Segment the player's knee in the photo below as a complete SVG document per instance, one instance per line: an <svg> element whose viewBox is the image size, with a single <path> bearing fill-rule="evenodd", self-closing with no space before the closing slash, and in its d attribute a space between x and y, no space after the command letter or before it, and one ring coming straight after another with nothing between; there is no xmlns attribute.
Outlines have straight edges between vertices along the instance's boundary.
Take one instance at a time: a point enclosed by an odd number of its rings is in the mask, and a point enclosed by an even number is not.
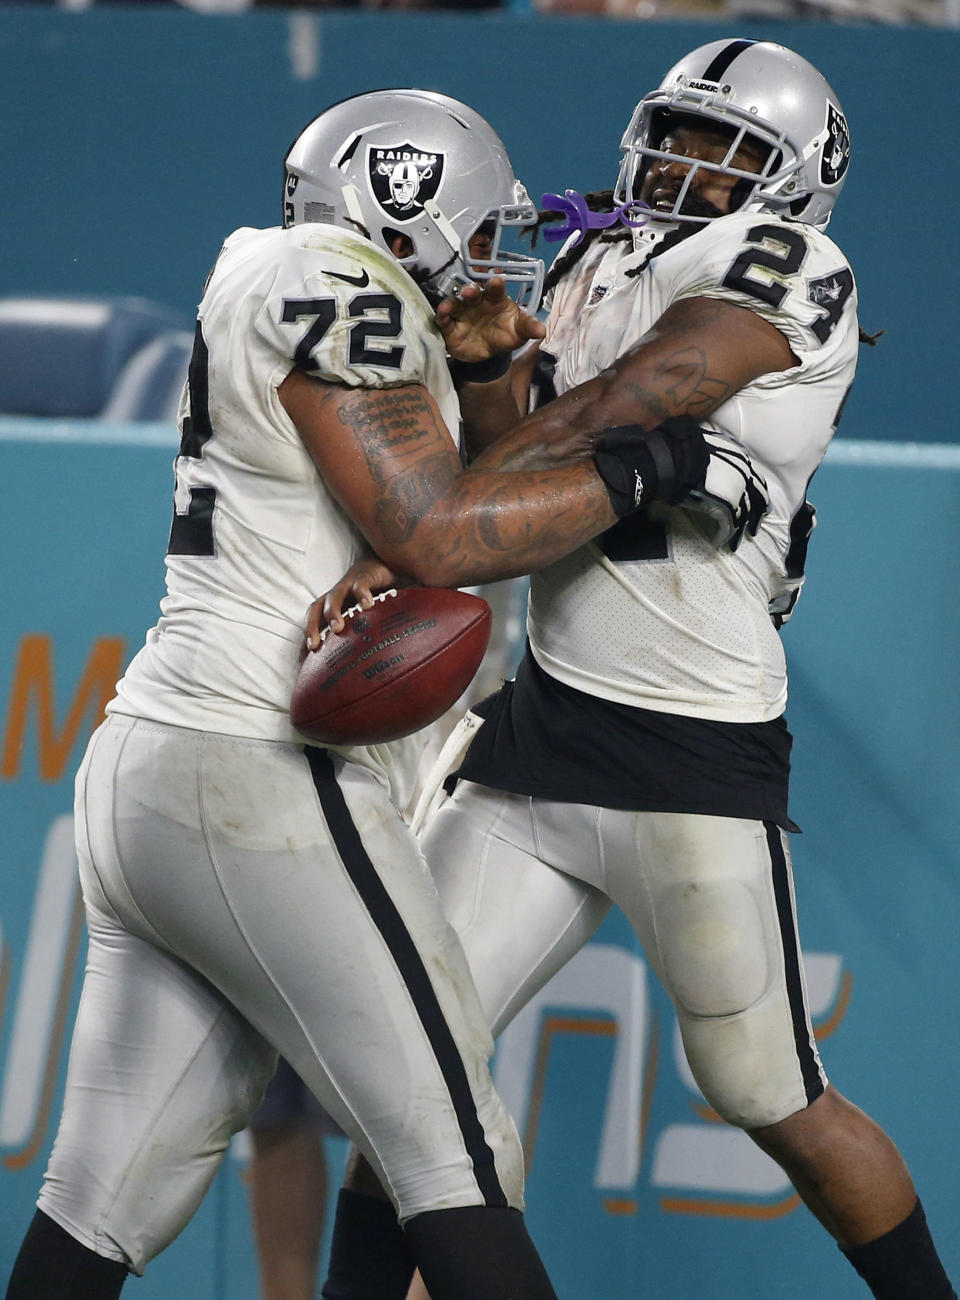
<svg viewBox="0 0 960 1300"><path fill-rule="evenodd" d="M760 1002L769 988L771 973L763 921L756 899L747 886L736 880L710 881L687 880L675 883L658 906L658 934L666 984L678 1010L698 1018L735 1016Z"/></svg>
<svg viewBox="0 0 960 1300"><path fill-rule="evenodd" d="M500 1203L501 1199L511 1208L523 1210L524 1163L521 1143L513 1122L497 1094L491 1089L488 1096L480 1101L476 1110L483 1136L475 1133L471 1143L438 1142L434 1129L423 1127L419 1138L412 1135L416 1126L408 1125L400 1146L384 1157L384 1169L402 1223L419 1214L450 1208Z"/></svg>
<svg viewBox="0 0 960 1300"><path fill-rule="evenodd" d="M741 1016L705 1021L681 1020L685 1051L693 1075L708 1105L727 1123L749 1131L769 1127L808 1106L809 1097L798 1061L791 1028L778 1011L766 1006Z"/></svg>

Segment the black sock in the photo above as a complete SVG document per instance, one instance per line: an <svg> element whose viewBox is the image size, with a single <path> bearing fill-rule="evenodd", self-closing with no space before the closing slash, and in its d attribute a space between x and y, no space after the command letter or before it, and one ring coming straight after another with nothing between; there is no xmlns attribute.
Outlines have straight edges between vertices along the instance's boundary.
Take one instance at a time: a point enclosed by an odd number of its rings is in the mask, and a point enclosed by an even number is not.
<svg viewBox="0 0 960 1300"><path fill-rule="evenodd" d="M957 1300L956 1293L947 1277L931 1237L921 1203L918 1199L912 1212L904 1221L877 1239L857 1247L843 1248L843 1252L878 1300Z"/></svg>
<svg viewBox="0 0 960 1300"><path fill-rule="evenodd" d="M339 1193L332 1237L328 1274L321 1291L322 1300L404 1300L414 1271L414 1261L391 1202L343 1188Z"/></svg>
<svg viewBox="0 0 960 1300"><path fill-rule="evenodd" d="M512 1208L476 1206L435 1211L420 1214L406 1223L404 1229L432 1300L558 1300L534 1245L528 1235L522 1213Z"/></svg>
<svg viewBox="0 0 960 1300"><path fill-rule="evenodd" d="M14 1265L6 1294L6 1300L117 1300L128 1272L126 1264L99 1255L79 1242L47 1216L38 1210L31 1222Z"/></svg>

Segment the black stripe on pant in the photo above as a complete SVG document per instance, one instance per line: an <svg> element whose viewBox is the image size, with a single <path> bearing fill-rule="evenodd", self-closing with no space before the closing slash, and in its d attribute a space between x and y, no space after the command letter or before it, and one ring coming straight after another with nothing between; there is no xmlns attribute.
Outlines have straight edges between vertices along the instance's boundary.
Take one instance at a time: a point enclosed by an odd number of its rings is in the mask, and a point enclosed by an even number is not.
<svg viewBox="0 0 960 1300"><path fill-rule="evenodd" d="M478 1186L487 1206L507 1208L508 1202L496 1172L494 1157L478 1117L465 1066L416 946L363 845L335 775L333 760L327 751L307 745L305 751L324 815L345 868L383 939L408 990L446 1083Z"/></svg>
<svg viewBox="0 0 960 1300"><path fill-rule="evenodd" d="M808 1106L824 1092L824 1085L807 1018L801 969L801 960L796 920L790 890L789 871L780 828L773 822L764 822L771 863L772 876L784 958L786 983L794 1033L794 1038Z"/></svg>

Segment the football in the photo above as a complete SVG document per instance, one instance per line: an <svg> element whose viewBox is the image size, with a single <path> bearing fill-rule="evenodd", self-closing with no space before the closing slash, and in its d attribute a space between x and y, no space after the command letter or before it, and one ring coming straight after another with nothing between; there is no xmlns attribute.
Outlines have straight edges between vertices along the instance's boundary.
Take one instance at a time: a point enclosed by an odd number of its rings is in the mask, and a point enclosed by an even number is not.
<svg viewBox="0 0 960 1300"><path fill-rule="evenodd" d="M325 629L320 647L305 654L291 698L290 715L294 727L310 740L339 745L379 743L407 736L436 720L456 702L479 668L490 637L491 609L484 599L455 589L411 587L381 593L368 611L356 606L344 612L346 625L339 635Z"/></svg>

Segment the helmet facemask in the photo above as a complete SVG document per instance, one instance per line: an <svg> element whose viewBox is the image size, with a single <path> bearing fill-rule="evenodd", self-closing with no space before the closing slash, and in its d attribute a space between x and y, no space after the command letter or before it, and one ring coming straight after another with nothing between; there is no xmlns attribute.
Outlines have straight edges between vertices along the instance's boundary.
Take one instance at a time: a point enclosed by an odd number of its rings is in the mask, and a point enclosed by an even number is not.
<svg viewBox="0 0 960 1300"><path fill-rule="evenodd" d="M685 193L668 213L662 206L657 212L659 219L703 224L718 214L680 210L693 191L697 173L721 172L735 179L728 210L768 212L825 228L845 179L850 157L850 130L834 92L817 69L796 53L771 41L717 40L690 52L669 71L658 89L641 99L620 145L624 154L616 194L617 202L635 201L648 168L658 159L681 163L690 168ZM721 161L701 162L661 150L666 121L681 119L706 131L722 132L730 147ZM733 165L734 153L749 142L765 151L758 174Z"/></svg>
<svg viewBox="0 0 960 1300"><path fill-rule="evenodd" d="M777 206L786 206L788 200L775 198L776 187L795 172L781 162L789 146L781 134L761 128L760 123L738 121L729 114L706 105L674 109L652 101L655 96L647 96L638 106L621 146L625 153L615 193L615 202L638 201L650 167L657 162L681 164L685 172L675 199L669 208L652 207L653 219L699 225L734 211L769 208L773 199ZM726 143L725 155L717 161L709 161L663 149L662 142L678 128L702 131ZM734 180L725 212L698 194L698 179L706 174L728 177ZM756 170L734 164L741 151L752 151L758 156Z"/></svg>
<svg viewBox="0 0 960 1300"><path fill-rule="evenodd" d="M538 214L520 181L516 181L514 202L489 211L477 225L461 238L456 257L444 275L436 278L436 289L442 296L455 295L470 282L482 284L497 276L503 279L520 307L535 311L539 306L542 289L544 268L542 260L515 248L517 231L537 225ZM477 235L483 237L483 250L470 247Z"/></svg>
<svg viewBox="0 0 960 1300"><path fill-rule="evenodd" d="M448 216L435 200L425 200L421 215L406 229L383 227L380 232L383 242L434 304L446 296L457 296L466 285L473 283L483 284L495 276L502 277L520 307L536 311L542 290L543 262L514 248L515 230L535 226L538 214L521 183L515 180L515 202L490 209L477 220L466 211ZM397 251L398 238L406 243L406 251Z"/></svg>

